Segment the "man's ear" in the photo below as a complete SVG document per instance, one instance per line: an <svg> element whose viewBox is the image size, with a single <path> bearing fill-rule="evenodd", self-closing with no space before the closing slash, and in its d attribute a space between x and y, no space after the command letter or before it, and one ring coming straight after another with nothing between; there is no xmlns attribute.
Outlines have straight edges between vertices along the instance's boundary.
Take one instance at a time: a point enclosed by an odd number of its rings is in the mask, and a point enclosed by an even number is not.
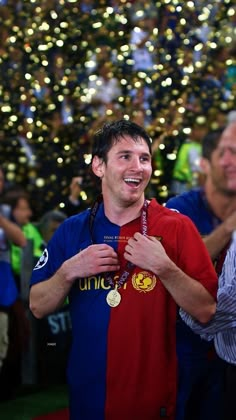
<svg viewBox="0 0 236 420"><path fill-rule="evenodd" d="M209 173L210 167L210 163L208 159L201 157L200 160L199 164L201 169L202 173L206 174L205 175Z"/></svg>
<svg viewBox="0 0 236 420"><path fill-rule="evenodd" d="M95 175L100 178L104 177L103 176L104 170L103 171L104 163L103 159L95 155L93 158L92 163L92 170Z"/></svg>

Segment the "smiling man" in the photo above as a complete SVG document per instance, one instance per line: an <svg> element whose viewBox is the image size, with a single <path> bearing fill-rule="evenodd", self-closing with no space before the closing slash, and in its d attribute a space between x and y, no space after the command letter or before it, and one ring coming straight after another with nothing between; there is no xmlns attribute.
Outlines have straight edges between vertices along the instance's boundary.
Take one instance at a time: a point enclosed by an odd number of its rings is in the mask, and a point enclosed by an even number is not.
<svg viewBox="0 0 236 420"><path fill-rule="evenodd" d="M167 418L171 420L175 418L177 379L176 335L175 326L179 306L201 322L208 322L215 312L215 300L217 285L217 277L205 246L192 222L187 218L161 206L154 199L149 201L144 194L152 173L151 158L151 139L141 127L130 121L123 119L103 126L96 134L93 143L92 171L100 180L102 194L91 208L66 220L55 233L33 271L31 282L30 306L33 313L38 319L56 310L68 295L72 326L73 341L68 364L68 380L70 400L70 419L123 420L135 419L146 420Z"/></svg>

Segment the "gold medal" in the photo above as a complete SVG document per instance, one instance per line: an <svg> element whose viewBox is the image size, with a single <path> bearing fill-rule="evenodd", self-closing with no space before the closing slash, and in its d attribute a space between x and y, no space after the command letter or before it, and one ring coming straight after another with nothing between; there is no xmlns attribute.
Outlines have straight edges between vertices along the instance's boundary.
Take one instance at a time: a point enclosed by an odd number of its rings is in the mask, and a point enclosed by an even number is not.
<svg viewBox="0 0 236 420"><path fill-rule="evenodd" d="M110 290L106 297L106 300L109 306L111 307L115 307L119 305L121 300L121 296L117 289L113 289L111 290Z"/></svg>

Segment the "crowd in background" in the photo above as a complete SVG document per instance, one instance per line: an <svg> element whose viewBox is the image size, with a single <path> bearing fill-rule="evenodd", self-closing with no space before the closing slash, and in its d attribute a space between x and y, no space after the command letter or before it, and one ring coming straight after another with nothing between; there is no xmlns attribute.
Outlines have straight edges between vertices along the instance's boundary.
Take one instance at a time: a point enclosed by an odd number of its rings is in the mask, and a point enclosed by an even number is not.
<svg viewBox="0 0 236 420"><path fill-rule="evenodd" d="M235 33L236 9L232 1L216 1L209 3L203 0L188 2L174 0L158 1L102 1L98 3L91 0L82 1L66 0L22 1L1 0L0 5L1 36L0 41L0 85L1 93L0 104L1 122L0 139L1 163L5 171L7 183L24 185L30 195L35 217L61 203L62 211L71 178L79 175L83 176L84 200L90 202L94 196L96 188L88 176L92 135L104 121L127 117L145 126L153 140L155 147L153 177L149 194L165 200L169 194L173 168L180 145L187 140L193 124L206 125L220 125L230 111L235 110Z"/></svg>
<svg viewBox="0 0 236 420"><path fill-rule="evenodd" d="M33 254L36 259L49 239L44 237L43 229L50 220L51 233L62 220L90 205L95 196L97 187L91 180L89 166L91 159L91 143L95 132L104 122L124 117L132 120L145 127L153 140L153 173L148 195L154 197L163 202L169 197L197 185L199 180L197 163L201 152L201 139L210 128L222 127L235 117L236 101L236 8L233 1L184 1L178 0L154 1L99 1L42 0L0 1L0 113L1 117L0 138L0 162L5 180L5 190L1 201L10 206L12 219L22 228L26 237L35 241ZM13 270L17 284L20 289L21 251L19 247L12 246Z"/></svg>

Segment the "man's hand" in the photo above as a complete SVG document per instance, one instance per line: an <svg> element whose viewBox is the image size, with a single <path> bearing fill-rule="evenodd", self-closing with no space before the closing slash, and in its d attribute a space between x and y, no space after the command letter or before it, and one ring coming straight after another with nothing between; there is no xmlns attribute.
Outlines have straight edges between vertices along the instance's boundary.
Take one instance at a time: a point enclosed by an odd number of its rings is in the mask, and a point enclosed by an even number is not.
<svg viewBox="0 0 236 420"><path fill-rule="evenodd" d="M69 187L70 188L70 192L69 199L73 202L75 202L79 200L81 189L82 181L82 177L73 177L71 183Z"/></svg>
<svg viewBox="0 0 236 420"><path fill-rule="evenodd" d="M125 249L124 257L129 261L138 266L142 268L153 272L158 275L161 275L163 271L167 271L169 266L173 264L170 259L167 255L164 248L158 239L154 237L149 236L145 236L138 232L136 232L133 237L129 239Z"/></svg>
<svg viewBox="0 0 236 420"><path fill-rule="evenodd" d="M116 271L120 269L120 267L117 253L116 253L112 247L106 244L94 244L83 250L68 260L64 262L62 266L59 271L63 277L68 279L68 282L73 282L76 278L81 277L88 277L99 273Z"/></svg>

